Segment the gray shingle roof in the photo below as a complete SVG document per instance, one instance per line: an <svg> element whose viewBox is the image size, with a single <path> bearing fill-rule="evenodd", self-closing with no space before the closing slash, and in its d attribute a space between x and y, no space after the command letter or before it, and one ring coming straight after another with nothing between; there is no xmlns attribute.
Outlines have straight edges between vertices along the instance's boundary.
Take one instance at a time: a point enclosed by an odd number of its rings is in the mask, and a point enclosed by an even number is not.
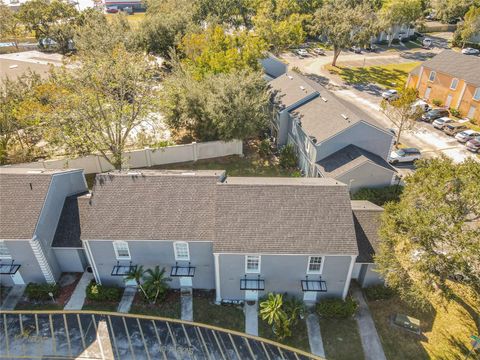
<svg viewBox="0 0 480 360"><path fill-rule="evenodd" d="M282 108L290 107L304 98L314 95L316 91L312 86L305 82L301 76L293 71L288 73L284 74L269 82L273 94L274 94L276 103Z"/></svg>
<svg viewBox="0 0 480 360"><path fill-rule="evenodd" d="M191 241L200 240L213 242L215 252L228 252L243 253L248 252L300 254L310 253L354 255L358 253L348 190L346 185L331 179L309 178L228 178L223 182L225 173L221 171L198 171L191 175L181 175L180 171L143 171L137 175L113 173L97 175L88 213L81 225L82 239L139 240L180 240Z"/></svg>
<svg viewBox="0 0 480 360"><path fill-rule="evenodd" d="M31 239L34 234L39 216L41 212L51 181L52 175L62 171L60 170L29 169L4 167L0 169L0 239L7 239L11 240L20 239Z"/></svg>
<svg viewBox="0 0 480 360"><path fill-rule="evenodd" d="M373 263L374 261L373 257L378 249L380 242L378 232L380 225L380 219L383 208L380 207L368 201L356 201L351 201L354 219L355 229L359 252L356 262L359 263Z"/></svg>
<svg viewBox="0 0 480 360"><path fill-rule="evenodd" d="M428 68L464 80L468 83L472 84L476 86L480 86L480 57L476 56L465 55L452 50L444 50L433 58L426 61L422 64L424 68Z"/></svg>
<svg viewBox="0 0 480 360"><path fill-rule="evenodd" d="M329 177L336 178L361 165L370 162L382 167L395 173L395 169L386 161L379 156L353 145L348 145L318 162L317 165L319 169L325 177Z"/></svg>
<svg viewBox="0 0 480 360"><path fill-rule="evenodd" d="M53 247L65 247L80 248L82 247L81 234L81 224L83 219L84 219L89 206L90 194L78 194L66 198L62 210L52 244Z"/></svg>

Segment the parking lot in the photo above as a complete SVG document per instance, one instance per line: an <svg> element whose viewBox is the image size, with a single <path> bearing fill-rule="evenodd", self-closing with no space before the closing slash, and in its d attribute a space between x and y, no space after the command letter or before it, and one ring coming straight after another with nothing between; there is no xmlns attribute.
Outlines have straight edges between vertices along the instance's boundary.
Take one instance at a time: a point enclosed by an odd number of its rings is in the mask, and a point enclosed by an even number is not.
<svg viewBox="0 0 480 360"><path fill-rule="evenodd" d="M66 312L50 313L46 312L32 313L10 312L0 314L0 358L15 358L44 359L48 358L77 359L119 359L124 360L156 359L175 360L200 359L244 360L248 359L283 360L297 360L318 359L268 341L239 334L180 321L155 318L101 314Z"/></svg>

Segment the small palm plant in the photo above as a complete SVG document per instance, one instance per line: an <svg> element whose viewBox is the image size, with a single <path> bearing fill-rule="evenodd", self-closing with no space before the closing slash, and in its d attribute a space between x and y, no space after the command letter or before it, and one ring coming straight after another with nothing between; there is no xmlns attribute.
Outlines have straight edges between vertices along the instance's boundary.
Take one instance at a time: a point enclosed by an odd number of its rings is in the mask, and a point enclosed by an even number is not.
<svg viewBox="0 0 480 360"><path fill-rule="evenodd" d="M129 272L124 279L125 283L126 282L134 280L137 284L142 292L146 299L148 299L148 297L143 286L142 285L142 280L145 272L143 266L138 266Z"/></svg>
<svg viewBox="0 0 480 360"><path fill-rule="evenodd" d="M262 320L267 321L268 324L271 325L275 335L281 339L285 337L290 333L289 328L290 322L286 313L283 308L283 298L282 294L275 294L269 293L268 298L264 301L260 303L260 313Z"/></svg>
<svg viewBox="0 0 480 360"><path fill-rule="evenodd" d="M149 295L148 298L151 299L152 303L156 303L160 295L164 295L169 287L168 283L172 279L165 277L165 268L160 269L158 265L153 269L147 269L144 274L144 284L146 291Z"/></svg>

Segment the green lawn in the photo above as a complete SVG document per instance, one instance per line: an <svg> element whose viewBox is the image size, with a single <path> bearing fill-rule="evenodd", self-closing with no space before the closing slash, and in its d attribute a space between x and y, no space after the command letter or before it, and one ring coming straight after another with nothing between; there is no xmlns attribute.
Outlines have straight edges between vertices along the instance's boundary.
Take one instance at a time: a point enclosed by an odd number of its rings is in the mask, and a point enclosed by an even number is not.
<svg viewBox="0 0 480 360"><path fill-rule="evenodd" d="M245 319L243 311L241 308L233 306L217 305L214 304L214 293L201 291L194 291L193 304L193 313L194 321L197 322L237 331L244 332L245 330Z"/></svg>
<svg viewBox="0 0 480 360"><path fill-rule="evenodd" d="M358 327L355 319L322 319L320 321L320 326L326 357L330 360L360 360L364 359Z"/></svg>
<svg viewBox="0 0 480 360"><path fill-rule="evenodd" d="M369 301L369 306L371 311L387 357L392 360L464 359L470 348L470 335L479 334L480 329L475 325L474 316L480 321L480 301L474 301L472 296L464 290L458 293L458 299L465 304L468 309L454 301L447 303L437 301L433 303L431 308L422 312L418 308L413 307L397 298L377 301ZM421 320L422 335L417 335L391 325L391 317L397 313L405 314ZM475 359L475 354L470 358ZM476 357L480 356L480 351Z"/></svg>
<svg viewBox="0 0 480 360"><path fill-rule="evenodd" d="M138 12L140 13L135 13L131 15L127 15L126 18L128 20L129 24L133 26L134 27L138 27L140 23L144 18L145 16L145 12ZM115 16L119 16L116 14L106 14L107 19L111 19Z"/></svg>
<svg viewBox="0 0 480 360"><path fill-rule="evenodd" d="M295 327L292 328L292 336L288 338L281 340L277 339L273 331L271 326L266 322L259 318L258 325L259 336L285 345L305 351L310 352L307 329L305 320L299 320Z"/></svg>
<svg viewBox="0 0 480 360"><path fill-rule="evenodd" d="M156 304L150 304L145 302L139 294L135 297L134 303L131 308L130 313L147 315L179 319L181 315L180 291L168 291L166 298L163 301Z"/></svg>
<svg viewBox="0 0 480 360"><path fill-rule="evenodd" d="M409 72L421 63L419 62L408 62L408 63L381 65L381 66L353 67L347 67L341 66L337 67L327 66L326 68L331 72L338 74L343 80L349 84L364 84L373 83L385 88L393 88L400 89L404 88Z"/></svg>

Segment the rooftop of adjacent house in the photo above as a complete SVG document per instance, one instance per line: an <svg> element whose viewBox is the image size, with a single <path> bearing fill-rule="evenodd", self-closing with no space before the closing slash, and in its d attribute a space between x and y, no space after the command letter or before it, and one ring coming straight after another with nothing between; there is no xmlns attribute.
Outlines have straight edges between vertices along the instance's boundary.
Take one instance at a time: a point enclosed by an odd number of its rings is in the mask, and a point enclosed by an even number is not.
<svg viewBox="0 0 480 360"><path fill-rule="evenodd" d="M160 172L143 170L135 174L121 173L98 174L89 203L87 216L81 218L81 236L83 240L97 239L120 240L164 240L213 241L214 252L246 253L244 252L303 254L311 253L356 255L358 251L347 185L331 179L311 178L224 178L224 171Z"/></svg>
<svg viewBox="0 0 480 360"><path fill-rule="evenodd" d="M389 163L379 156L353 145L349 145L317 162L317 166L324 176L327 177L337 178L357 167L366 163L372 163L394 172L395 170Z"/></svg>
<svg viewBox="0 0 480 360"><path fill-rule="evenodd" d="M451 50L445 50L434 57L426 61L422 64L424 68L428 68L466 81L466 82L476 86L480 86L480 57L476 56L467 55Z"/></svg>
<svg viewBox="0 0 480 360"><path fill-rule="evenodd" d="M319 96L297 108L291 112L292 116L300 120L302 127L308 135L316 138L318 143L323 141L350 127L358 122L363 121L372 125L380 129L385 129L380 125L367 114L357 107L340 99L330 91L320 84L310 79L302 77L301 80L308 85L308 84L318 92Z"/></svg>
<svg viewBox="0 0 480 360"><path fill-rule="evenodd" d="M275 95L275 102L282 108L287 108L297 103L304 98L314 95L316 91L313 87L306 83L300 75L294 72L288 72L269 82L270 87Z"/></svg>
<svg viewBox="0 0 480 360"><path fill-rule="evenodd" d="M381 213L384 209L368 201L358 200L352 200L351 203L353 214L359 254L356 261L358 263L373 263L374 261L373 256L378 249L380 238L378 234L378 230L380 226Z"/></svg>
<svg viewBox="0 0 480 360"><path fill-rule="evenodd" d="M21 239L31 239L35 231L38 219L40 215L51 181L52 175L65 172L74 171L36 169L5 167L0 167L0 239L10 240Z"/></svg>

